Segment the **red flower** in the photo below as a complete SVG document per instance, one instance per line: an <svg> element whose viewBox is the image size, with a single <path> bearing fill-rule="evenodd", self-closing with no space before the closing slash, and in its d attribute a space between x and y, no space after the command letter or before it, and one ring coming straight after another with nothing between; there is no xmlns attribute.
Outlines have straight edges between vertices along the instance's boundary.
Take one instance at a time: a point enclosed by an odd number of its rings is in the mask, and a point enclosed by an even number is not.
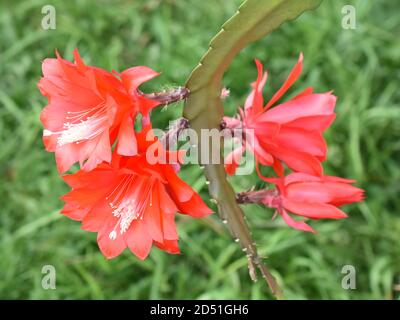
<svg viewBox="0 0 400 320"><path fill-rule="evenodd" d="M140 111L146 119L150 110L159 103L147 99L137 90L140 85L159 74L147 67L141 66L128 69L119 75L110 73L98 68L85 65L81 59L77 50L74 50L75 64L61 58L57 52L57 59L45 59L42 66L43 76L39 82L38 86L42 94L48 98L48 104L41 113L41 121L45 129L43 133L43 139L47 151L55 152L58 169L62 173L68 170L72 164L79 162L83 169L90 170L103 161L111 162L111 146L118 136L117 152L121 155L131 156L136 154L137 149L133 126L136 116Z"/></svg>
<svg viewBox="0 0 400 320"><path fill-rule="evenodd" d="M301 54L297 63L280 89L276 92L268 103L264 106L262 91L267 79L267 73L263 74L263 68L260 62L256 60L258 75L257 79L252 85L253 89L245 103L244 110L240 110L241 120L225 117L224 120L227 127L232 129L241 128L246 132L247 143L233 151L226 159L226 170L231 176L235 172L241 157L246 148L250 149L255 155L257 161L263 165L272 166L281 177L284 171L281 162L285 162L287 166L295 171L318 175L322 175L323 170L320 162L326 159L326 143L322 136L322 132L329 127L335 117L334 110L336 99L331 93L316 94L312 93L312 88L307 88L300 94L288 101L271 108L295 82L301 73L303 56ZM253 137L252 141L247 141Z"/></svg>
<svg viewBox="0 0 400 320"><path fill-rule="evenodd" d="M351 185L355 181L332 176L322 176L318 177L302 173L293 173L283 178L271 178L265 179L276 185L276 189L271 191L263 191L255 197L261 198L260 202L271 208L276 208L278 213L280 214L288 225L296 229L311 232L315 232L312 228L303 221L296 221L289 216L288 212L311 219L340 219L348 217L345 213L337 208L343 205L362 201L364 197L364 191Z"/></svg>
<svg viewBox="0 0 400 320"><path fill-rule="evenodd" d="M193 217L203 217L212 213L199 196L193 189L178 177L172 165L166 164L150 164L146 159L146 150L153 141L149 142L144 140L146 130L137 137L139 153L135 156L131 157L120 156L114 153L111 163L101 163L96 168L89 172L81 170L74 174L63 176L65 180L73 190L62 197L66 204L61 212L74 220L82 221L82 229L98 233L97 241L101 251L108 258L117 257L127 246L139 259L145 259L149 253L153 243L161 249L171 253L179 253L178 242L178 236L174 220L175 213L189 214Z"/></svg>

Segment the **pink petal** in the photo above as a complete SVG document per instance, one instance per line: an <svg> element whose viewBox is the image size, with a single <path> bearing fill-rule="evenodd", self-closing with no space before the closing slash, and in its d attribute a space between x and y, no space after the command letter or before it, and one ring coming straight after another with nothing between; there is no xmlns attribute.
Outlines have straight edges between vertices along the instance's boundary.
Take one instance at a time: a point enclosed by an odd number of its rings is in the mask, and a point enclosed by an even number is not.
<svg viewBox="0 0 400 320"><path fill-rule="evenodd" d="M227 128L233 129L238 128L240 127L242 123L239 119L231 117L227 117L225 116L224 115L223 120L225 123Z"/></svg>

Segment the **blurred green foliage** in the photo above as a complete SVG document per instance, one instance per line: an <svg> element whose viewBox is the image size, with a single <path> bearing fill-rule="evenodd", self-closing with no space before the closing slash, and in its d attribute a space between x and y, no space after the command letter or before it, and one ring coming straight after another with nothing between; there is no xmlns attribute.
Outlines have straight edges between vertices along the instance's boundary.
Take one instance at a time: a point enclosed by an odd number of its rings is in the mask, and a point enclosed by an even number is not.
<svg viewBox="0 0 400 320"><path fill-rule="evenodd" d="M82 231L78 223L64 217L58 213L62 203L58 198L68 190L57 175L53 155L45 152L41 140L40 112L46 102L37 89L37 82L41 75L41 61L47 57L53 57L56 47L66 59L71 59L73 49L77 46L86 62L110 70L122 70L134 65L148 65L163 74L144 88L149 91L156 91L172 85L181 85L206 49L209 41L225 20L235 12L241 0L144 0L136 1L42 0L14 1L0 0L0 299L136 299L140 298L183 299L263 299L272 297L263 281L252 283L247 274L246 259L217 216L201 220L178 218L182 255L173 256L155 249L146 261L140 261L128 252L108 262L98 251L95 234ZM289 93L293 94L308 86L313 86L317 92L333 90L338 97L336 121L326 134L329 145L329 156L325 166L328 173L357 179L358 185L366 189L367 201L346 208L350 218L340 221L315 221L310 224L319 231L315 236L290 229L279 219L271 221L272 212L257 206L246 208L247 217L260 251L283 287L288 299L390 299L399 297L400 269L400 108L400 69L400 4L395 1L350 0L342 1L325 0L316 11L306 13L296 20L285 24L270 36L244 50L234 62L223 82L232 92L226 102L226 112L232 115L243 100L256 74L253 59L259 57L269 71L267 97L278 88L302 51L305 57L304 74ZM206 187L200 170L193 166L183 168L181 176L207 198ZM183 104L178 104L152 114L156 127L165 128L169 121L180 116ZM57 270L57 290L44 290L41 285L42 266L52 264ZM341 287L342 267L347 264L354 265L357 271L357 289L345 290ZM341 27L342 8L346 3L356 7L357 28L346 30ZM56 30L41 29L42 7L51 3L56 9ZM261 184L252 175L231 180L237 191Z"/></svg>

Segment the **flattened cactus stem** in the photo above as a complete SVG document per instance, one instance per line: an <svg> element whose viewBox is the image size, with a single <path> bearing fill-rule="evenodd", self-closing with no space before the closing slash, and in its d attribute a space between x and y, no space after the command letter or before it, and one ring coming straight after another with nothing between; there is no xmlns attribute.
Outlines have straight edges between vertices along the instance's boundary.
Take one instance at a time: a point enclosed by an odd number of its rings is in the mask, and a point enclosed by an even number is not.
<svg viewBox="0 0 400 320"><path fill-rule="evenodd" d="M249 44L265 36L281 25L285 21L294 19L303 12L315 8L322 0L246 0L239 8L235 15L228 20L222 27L221 31L211 40L209 48L189 77L186 87L190 90L190 94L186 101L184 111L184 117L188 119L192 128L200 135L202 129L220 129L221 121L224 113L221 101L221 91L223 87L221 81L224 73L237 53ZM217 205L222 220L227 222L228 227L233 236L240 244L248 259L250 276L255 281L257 268L271 288L274 295L278 298L282 297L281 292L274 279L262 262L245 221L243 212L236 202L235 194L231 186L227 181L220 150L208 150L209 152L218 151L221 158L220 164L205 164L205 176L209 184L209 191L212 198ZM200 143L199 147L200 155L202 147Z"/></svg>

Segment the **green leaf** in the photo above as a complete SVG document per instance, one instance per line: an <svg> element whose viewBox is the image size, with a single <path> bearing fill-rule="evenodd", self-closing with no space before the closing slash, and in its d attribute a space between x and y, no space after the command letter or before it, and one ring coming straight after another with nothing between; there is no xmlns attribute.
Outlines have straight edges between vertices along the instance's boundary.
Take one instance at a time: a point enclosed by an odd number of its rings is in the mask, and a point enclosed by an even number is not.
<svg viewBox="0 0 400 320"><path fill-rule="evenodd" d="M317 7L322 0L247 0L239 8L235 15L228 20L222 27L221 31L212 39L208 50L202 58L199 64L192 72L186 84L191 93L184 106L184 117L189 120L192 128L200 135L200 129L218 129L224 112L220 96L222 85L221 81L225 72L238 52L249 44L265 36L278 27L284 22L296 18L303 12ZM219 214L223 220L226 220L233 237L238 240L249 259L249 269L251 277L255 280L255 266L259 269L262 275L268 282L274 294L279 297L280 291L273 278L261 261L248 228L245 222L243 212L236 202L234 190L227 181L220 150L208 150L212 153L216 152L220 154L220 164L205 165L205 176L210 183L209 188L210 194L218 206ZM217 144L210 147L220 149Z"/></svg>

